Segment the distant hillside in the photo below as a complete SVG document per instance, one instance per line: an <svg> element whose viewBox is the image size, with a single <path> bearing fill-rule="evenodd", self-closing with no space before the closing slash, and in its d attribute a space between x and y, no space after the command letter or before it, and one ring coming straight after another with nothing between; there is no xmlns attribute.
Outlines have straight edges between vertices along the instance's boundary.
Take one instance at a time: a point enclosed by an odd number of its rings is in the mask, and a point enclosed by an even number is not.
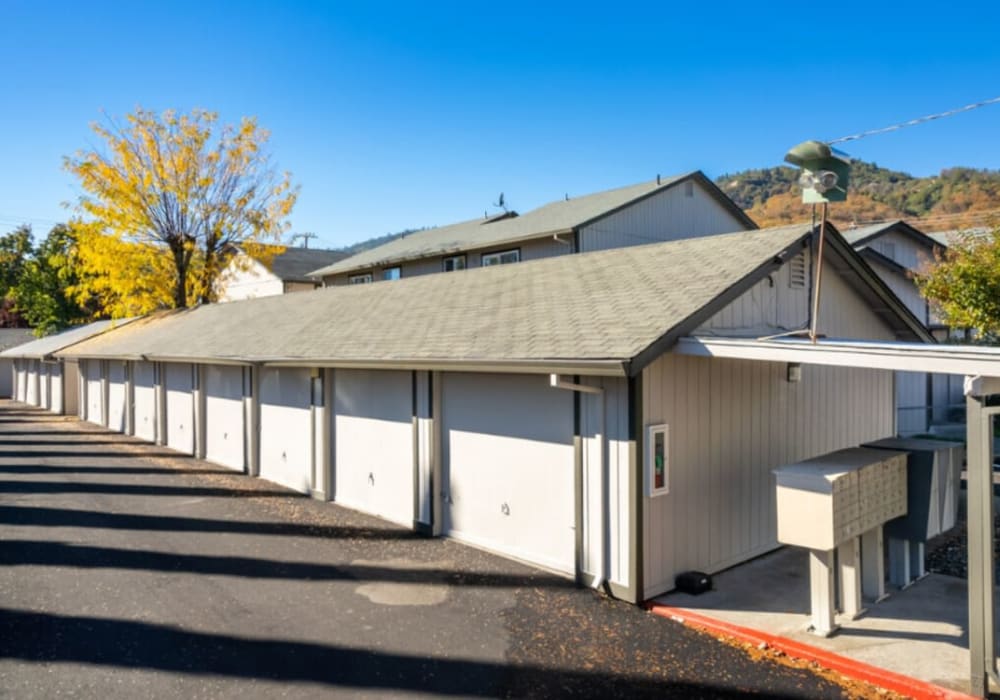
<svg viewBox="0 0 1000 700"><path fill-rule="evenodd" d="M1000 171L956 167L944 170L938 176L914 177L906 173L881 168L871 162L855 161L852 165L848 201L830 206L830 217L840 226L902 217L927 230L938 230L985 224L992 217L1000 213ZM762 226L775 225L806 220L810 216L811 207L802 204L796 169L783 167L756 169L721 176L715 182Z"/></svg>
<svg viewBox="0 0 1000 700"><path fill-rule="evenodd" d="M368 250L375 248L398 238L420 231L425 230L425 228L414 228L395 233L391 233L375 237L338 249L343 252L353 255Z"/></svg>

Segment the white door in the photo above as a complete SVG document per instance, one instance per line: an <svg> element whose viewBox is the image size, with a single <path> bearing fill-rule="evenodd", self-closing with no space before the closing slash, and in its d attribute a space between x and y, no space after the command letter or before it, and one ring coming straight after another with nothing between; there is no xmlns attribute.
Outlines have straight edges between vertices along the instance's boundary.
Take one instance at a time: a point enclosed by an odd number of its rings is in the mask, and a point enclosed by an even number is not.
<svg viewBox="0 0 1000 700"><path fill-rule="evenodd" d="M574 418L572 392L550 388L547 376L461 374L446 373L441 384L444 476L444 527L446 534L489 549L567 573L575 571Z"/></svg>
<svg viewBox="0 0 1000 700"><path fill-rule="evenodd" d="M390 371L336 370L334 384L335 398L334 437L335 493L337 502L411 527L414 520L414 468L413 395L412 376L410 372Z"/></svg>
<svg viewBox="0 0 1000 700"><path fill-rule="evenodd" d="M87 360L82 363L85 372L86 394L86 409L85 419L89 422L104 425L103 407L102 370L103 361L95 360Z"/></svg>
<svg viewBox="0 0 1000 700"><path fill-rule="evenodd" d="M118 432L125 432L125 414L127 409L126 386L126 366L124 362L118 361L108 361L108 418L107 427Z"/></svg>
<svg viewBox="0 0 1000 700"><path fill-rule="evenodd" d="M185 363L165 363L165 372L167 435L167 446L186 454L194 454L194 412L193 389L193 365Z"/></svg>
<svg viewBox="0 0 1000 700"><path fill-rule="evenodd" d="M261 370L260 389L260 476L303 493L309 493L312 485L312 454L311 379L309 369L282 368Z"/></svg>
<svg viewBox="0 0 1000 700"><path fill-rule="evenodd" d="M36 360L30 360L27 376L26 402L35 406L39 406L39 398L38 394L40 361Z"/></svg>
<svg viewBox="0 0 1000 700"><path fill-rule="evenodd" d="M206 457L209 461L238 470L244 470L244 429L243 376L244 371L243 367L207 365L204 369L206 419Z"/></svg>
<svg viewBox="0 0 1000 700"><path fill-rule="evenodd" d="M156 422L157 408L155 384L155 365L150 362L135 362L132 364L134 401L134 432L135 436L150 442L156 442Z"/></svg>

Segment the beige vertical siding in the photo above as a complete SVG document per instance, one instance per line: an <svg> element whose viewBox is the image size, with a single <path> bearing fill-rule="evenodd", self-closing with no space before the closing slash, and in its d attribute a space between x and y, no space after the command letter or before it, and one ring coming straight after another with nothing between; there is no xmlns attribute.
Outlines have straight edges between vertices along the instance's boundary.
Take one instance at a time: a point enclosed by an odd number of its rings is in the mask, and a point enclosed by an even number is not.
<svg viewBox="0 0 1000 700"><path fill-rule="evenodd" d="M818 327L819 332L833 338L865 339L874 340L896 340L895 335L873 311L870 306L855 293L844 280L829 268L823 276Z"/></svg>
<svg viewBox="0 0 1000 700"><path fill-rule="evenodd" d="M927 323L927 302L920 294L918 289L913 280L909 279L899 272L877 262L871 262L871 266L882 280L905 305L915 317L923 323Z"/></svg>
<svg viewBox="0 0 1000 700"><path fill-rule="evenodd" d="M465 254L467 268L477 268L481 266L481 258L483 254L516 249L520 249L521 261L534 260L573 253L572 240L567 236L561 236L562 242L546 237L515 243L490 245L481 249L458 253L450 253L446 255L439 255L400 264L402 278L406 278L443 272L443 258ZM384 268L332 275L322 278L325 286L345 285L349 283L349 278L357 274L364 274L370 271L373 277L373 282L383 281L382 276Z"/></svg>
<svg viewBox="0 0 1000 700"><path fill-rule="evenodd" d="M848 368L804 366L800 383L788 383L786 364L664 355L643 371L643 425L669 424L670 494L644 500L644 593L649 597L672 588L675 574L690 569L716 572L776 547L773 469L781 465L896 433L893 372ZM808 290L788 288L788 264L767 279L715 316L700 332L741 336L756 328L768 328L777 319L807 319ZM819 329L830 337L893 340L893 333L831 267L823 277Z"/></svg>
<svg viewBox="0 0 1000 700"><path fill-rule="evenodd" d="M891 372L859 369L804 366L802 382L787 383L785 364L665 355L645 371L643 396L645 424L669 424L670 494L646 500L644 518L645 594L649 596L671 589L676 574L689 568L715 572L776 547L772 469L784 464L893 434L893 381Z"/></svg>
<svg viewBox="0 0 1000 700"><path fill-rule="evenodd" d="M874 250L908 269L916 269L932 258L932 253L925 247L918 244L912 239L905 235L893 231L880 236L868 244Z"/></svg>
<svg viewBox="0 0 1000 700"><path fill-rule="evenodd" d="M638 245L654 242L682 239L742 230L746 228L745 224L715 199L699 183L692 183L691 197L687 195L687 183L681 183L580 229L580 251L585 252Z"/></svg>
<svg viewBox="0 0 1000 700"><path fill-rule="evenodd" d="M808 326L810 303L809 295L810 283L809 251L805 249L794 263L790 262L768 277L758 283L747 292L721 310L695 332L699 335L760 336L804 328ZM802 265L806 273L802 286L792 286L792 265Z"/></svg>

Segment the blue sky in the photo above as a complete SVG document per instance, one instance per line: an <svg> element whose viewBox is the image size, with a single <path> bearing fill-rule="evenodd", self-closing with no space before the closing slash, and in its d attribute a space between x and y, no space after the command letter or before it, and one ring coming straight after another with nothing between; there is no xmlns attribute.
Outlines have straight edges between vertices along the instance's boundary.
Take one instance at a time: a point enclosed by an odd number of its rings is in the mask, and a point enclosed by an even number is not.
<svg viewBox="0 0 1000 700"><path fill-rule="evenodd" d="M409 227L437 225L480 216L502 191L514 209L525 210L548 201L700 168L710 176L779 163L787 148L807 138L829 139L1000 95L1000 8L992 2L939 4L853 3L657 3L295 2L56 2L1 0L0 16L0 232L26 220L40 233L69 214L60 204L74 201L79 191L61 166L63 156L97 143L88 128L103 112L119 117L136 107L215 110L226 123L254 114L272 133L271 152L279 167L291 171L302 192L291 220L294 231L316 231L321 245L332 247ZM923 176L953 165L1000 168L999 104L942 121L848 144L848 153Z"/></svg>

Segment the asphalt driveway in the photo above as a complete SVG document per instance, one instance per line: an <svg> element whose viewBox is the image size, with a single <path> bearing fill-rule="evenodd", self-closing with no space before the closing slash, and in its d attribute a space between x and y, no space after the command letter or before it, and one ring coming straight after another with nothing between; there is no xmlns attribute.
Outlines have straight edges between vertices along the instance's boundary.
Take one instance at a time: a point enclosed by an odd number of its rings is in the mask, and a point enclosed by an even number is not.
<svg viewBox="0 0 1000 700"><path fill-rule="evenodd" d="M263 480L253 479L76 421L0 400L0 697L300 697L373 695L667 697L844 697L845 689L807 670L753 659L743 651L555 577L451 541L424 539L372 517L299 496Z"/></svg>

